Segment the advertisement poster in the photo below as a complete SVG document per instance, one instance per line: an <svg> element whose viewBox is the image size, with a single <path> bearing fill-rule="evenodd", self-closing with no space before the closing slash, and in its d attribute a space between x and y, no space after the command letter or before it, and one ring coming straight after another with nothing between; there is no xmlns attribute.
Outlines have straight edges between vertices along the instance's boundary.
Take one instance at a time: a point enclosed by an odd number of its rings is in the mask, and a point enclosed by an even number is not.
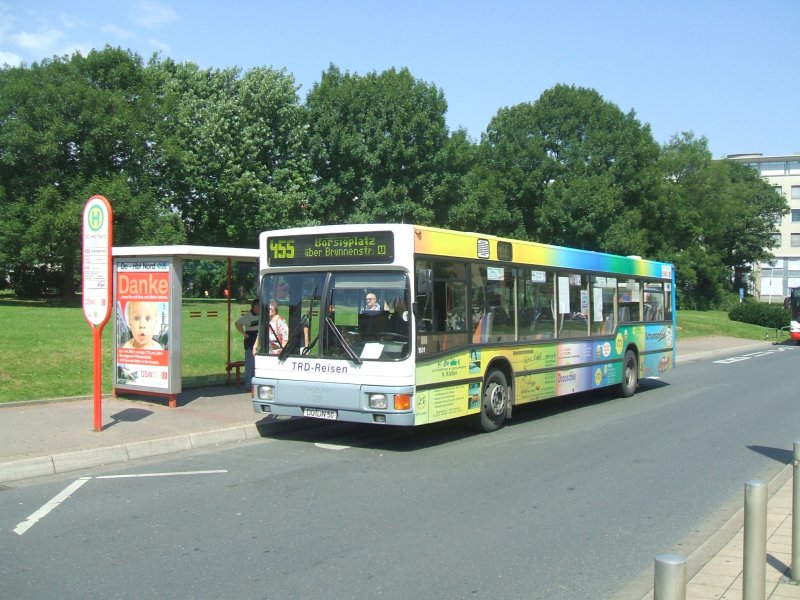
<svg viewBox="0 0 800 600"><path fill-rule="evenodd" d="M169 262L137 260L116 262L116 384L142 386L165 390L169 388L170 284Z"/></svg>

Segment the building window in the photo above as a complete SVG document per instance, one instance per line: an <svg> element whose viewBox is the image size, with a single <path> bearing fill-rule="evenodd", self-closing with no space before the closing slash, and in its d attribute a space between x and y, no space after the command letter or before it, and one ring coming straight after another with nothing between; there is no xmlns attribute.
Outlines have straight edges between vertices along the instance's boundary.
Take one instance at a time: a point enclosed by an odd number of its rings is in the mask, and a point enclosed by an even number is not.
<svg viewBox="0 0 800 600"><path fill-rule="evenodd" d="M773 188L775 191L776 192L782 196L784 195L783 192L782 186L780 185L773 185Z"/></svg>
<svg viewBox="0 0 800 600"><path fill-rule="evenodd" d="M782 243L782 240L781 233L773 233L772 236L773 243L773 247L780 247Z"/></svg>
<svg viewBox="0 0 800 600"><path fill-rule="evenodd" d="M788 165L789 169L789 174L792 175L800 174L800 161L789 161Z"/></svg>
<svg viewBox="0 0 800 600"><path fill-rule="evenodd" d="M800 247L800 233L792 233L791 236L790 243L791 247Z"/></svg>
<svg viewBox="0 0 800 600"><path fill-rule="evenodd" d="M760 169L761 175L765 176L774 175L786 175L788 170L786 162L764 162L760 164Z"/></svg>
<svg viewBox="0 0 800 600"><path fill-rule="evenodd" d="M791 186L791 199L796 200L800 200L800 185L795 185Z"/></svg>
<svg viewBox="0 0 800 600"><path fill-rule="evenodd" d="M792 209L791 212L791 219L793 223L795 223L800 222L800 209Z"/></svg>

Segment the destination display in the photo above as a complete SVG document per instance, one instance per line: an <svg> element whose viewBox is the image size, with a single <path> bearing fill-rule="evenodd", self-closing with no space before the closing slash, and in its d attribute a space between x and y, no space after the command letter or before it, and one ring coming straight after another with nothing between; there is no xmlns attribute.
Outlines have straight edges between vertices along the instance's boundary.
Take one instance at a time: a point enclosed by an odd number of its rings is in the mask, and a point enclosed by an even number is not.
<svg viewBox="0 0 800 600"><path fill-rule="evenodd" d="M389 231L377 231L377 232L341 234L319 234L269 237L267 243L267 257L269 266L289 266L294 265L303 266L340 264L338 265L375 263L384 264L391 263L394 259L394 246L393 233Z"/></svg>

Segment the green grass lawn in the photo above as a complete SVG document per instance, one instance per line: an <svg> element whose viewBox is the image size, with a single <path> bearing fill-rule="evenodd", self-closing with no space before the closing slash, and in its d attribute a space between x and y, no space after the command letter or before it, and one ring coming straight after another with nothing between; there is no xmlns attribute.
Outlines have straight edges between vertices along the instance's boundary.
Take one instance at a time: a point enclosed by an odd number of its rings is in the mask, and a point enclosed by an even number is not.
<svg viewBox="0 0 800 600"><path fill-rule="evenodd" d="M0 330L4 334L0 349L0 403L36 399L91 395L93 390L93 336L80 305L49 301L17 301L0 296ZM227 355L227 305L225 300L186 300L182 307L182 376L184 389L195 385L225 382ZM102 336L103 392L111 392L112 386L113 317L104 328ZM241 313L249 309L249 304L231 303L231 360L243 360L242 337L232 324ZM201 312L201 317L189 317L190 312ZM207 316L210 311L217 311L218 317Z"/></svg>
<svg viewBox="0 0 800 600"><path fill-rule="evenodd" d="M3 334L0 350L0 403L36 399L91 395L93 388L92 362L93 346L91 329L85 320L81 306L77 303L67 304L56 301L19 301L0 295L0 330ZM182 375L184 389L194 385L224 382L227 353L226 317L227 306L224 300L185 300L182 309ZM788 337L787 333L730 321L724 311L678 311L678 340L702 336L719 335L759 340L768 339L782 341ZM113 319L104 328L102 339L103 369L103 392L110 392L112 387ZM241 360L243 356L241 336L231 323L231 360ZM250 307L246 304L231 304L231 322ZM201 312L201 317L190 317L190 312ZM217 311L218 317L208 317L209 311Z"/></svg>
<svg viewBox="0 0 800 600"><path fill-rule="evenodd" d="M689 338L716 335L758 340L784 341L789 337L787 331L778 331L754 325L731 321L725 311L679 311L677 319L678 323L678 341Z"/></svg>

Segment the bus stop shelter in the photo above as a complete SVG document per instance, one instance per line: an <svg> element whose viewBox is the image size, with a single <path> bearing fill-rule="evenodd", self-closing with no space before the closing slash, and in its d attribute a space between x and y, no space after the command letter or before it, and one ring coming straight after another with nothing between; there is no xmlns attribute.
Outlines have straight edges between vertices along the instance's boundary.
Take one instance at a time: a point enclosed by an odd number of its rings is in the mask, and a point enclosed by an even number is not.
<svg viewBox="0 0 800 600"><path fill-rule="evenodd" d="M113 394L127 393L166 397L171 408L177 406L177 396L182 390L182 345L183 263L188 260L226 261L227 265L226 297L227 301L226 374L229 383L231 370L236 369L237 380L242 361L231 361L231 341L230 337L233 263L258 263L258 249L180 245L174 246L112 247L113 266L114 338L112 380L114 384ZM137 337L134 326L143 332Z"/></svg>

